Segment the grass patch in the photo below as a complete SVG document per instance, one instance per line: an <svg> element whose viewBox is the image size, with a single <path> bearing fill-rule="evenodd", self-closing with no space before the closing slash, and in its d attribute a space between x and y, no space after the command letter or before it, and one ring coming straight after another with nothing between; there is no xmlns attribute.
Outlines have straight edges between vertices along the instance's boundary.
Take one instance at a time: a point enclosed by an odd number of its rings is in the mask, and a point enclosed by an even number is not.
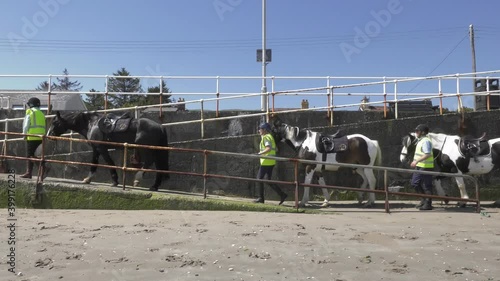
<svg viewBox="0 0 500 281"><path fill-rule="evenodd" d="M306 210L269 204L258 204L247 202L234 200L210 198L204 199L200 196L186 195L177 195L137 190L130 190L124 191L120 188L88 186L81 185L53 183L44 183L38 196L36 193L36 185L34 181L17 181L15 189L16 208L62 209L95 209L118 210L196 210L219 211L244 211L267 212L300 213L316 213L319 211L313 210ZM0 193L0 207L5 208L7 205L7 181L0 179L1 184Z"/></svg>

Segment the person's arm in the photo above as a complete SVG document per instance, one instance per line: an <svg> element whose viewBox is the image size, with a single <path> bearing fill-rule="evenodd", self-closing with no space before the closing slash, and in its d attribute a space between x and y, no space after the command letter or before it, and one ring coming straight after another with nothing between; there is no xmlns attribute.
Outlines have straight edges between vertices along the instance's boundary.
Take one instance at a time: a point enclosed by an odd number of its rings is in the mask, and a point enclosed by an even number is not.
<svg viewBox="0 0 500 281"><path fill-rule="evenodd" d="M30 114L26 114L26 115L23 122L23 134L27 134L28 132L30 121Z"/></svg>
<svg viewBox="0 0 500 281"><path fill-rule="evenodd" d="M431 157L431 154L432 146L430 142L426 142L423 146L423 149L424 155L423 155L419 158L415 160L411 163L411 167L416 167L416 166L418 163L423 161Z"/></svg>
<svg viewBox="0 0 500 281"><path fill-rule="evenodd" d="M272 149L272 145L271 141L270 141L266 138L264 138L264 144L265 148L257 154L261 155L264 154L265 154L271 151Z"/></svg>
<svg viewBox="0 0 500 281"><path fill-rule="evenodd" d="M258 154L260 155L268 153L270 150L271 152L271 146L266 146L264 150L260 151Z"/></svg>

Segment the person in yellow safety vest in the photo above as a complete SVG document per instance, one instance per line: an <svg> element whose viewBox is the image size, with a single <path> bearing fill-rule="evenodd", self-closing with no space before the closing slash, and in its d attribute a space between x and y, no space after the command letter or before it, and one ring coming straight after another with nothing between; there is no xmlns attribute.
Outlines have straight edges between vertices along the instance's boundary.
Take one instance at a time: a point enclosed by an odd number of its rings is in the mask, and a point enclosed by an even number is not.
<svg viewBox="0 0 500 281"><path fill-rule="evenodd" d="M418 139L413 160L411 164L411 167L419 171L434 171L434 160L432 148L432 143L429 137L427 135L430 129L424 124L420 124L415 129L415 134ZM415 172L412 176L411 184L415 189L419 193L428 195L432 195L432 183L433 179L432 175ZM432 198L423 198L420 203L416 207L420 210L432 210Z"/></svg>
<svg viewBox="0 0 500 281"><path fill-rule="evenodd" d="M259 133L261 136L260 149L257 155L271 156L275 156L277 147L274 139L271 133L271 127L269 123L262 123L259 127ZM265 176L267 180L271 180L272 174L273 169L277 161L273 159L260 158L260 166L258 174L256 179L264 179ZM268 184L280 197L279 206L283 203L287 197L287 194L283 192L279 186L275 184ZM258 188L259 197L253 201L256 203L264 203L264 182L257 182L256 184Z"/></svg>
<svg viewBox="0 0 500 281"><path fill-rule="evenodd" d="M35 97L28 99L27 106L29 107L26 111L25 118L23 122L23 134L46 135L46 121L44 113L40 109L40 100ZM42 138L38 136L25 136L26 144L26 157L30 158L34 158L36 150L42 143ZM21 175L21 178L31 179L32 177L33 166L34 164L32 161L28 160L26 164L26 170L25 174ZM44 178L48 172L47 168L43 166L44 174Z"/></svg>

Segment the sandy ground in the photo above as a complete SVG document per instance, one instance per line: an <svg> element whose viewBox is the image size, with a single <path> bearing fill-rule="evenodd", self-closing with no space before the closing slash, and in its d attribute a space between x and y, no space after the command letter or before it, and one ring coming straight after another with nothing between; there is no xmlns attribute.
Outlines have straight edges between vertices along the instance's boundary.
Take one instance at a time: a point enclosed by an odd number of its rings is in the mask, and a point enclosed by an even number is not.
<svg viewBox="0 0 500 281"><path fill-rule="evenodd" d="M338 209L330 208L328 213L319 215L239 212L161 211L37 210L16 210L16 275L8 272L7 220L7 209L1 209L1 267L0 280L84 280L89 281L164 280L413 280L500 280L500 209L486 209L484 214L473 213L471 207L464 210L438 208L429 212L420 212L412 208L396 209L390 214L384 213L382 208L367 210L346 207Z"/></svg>

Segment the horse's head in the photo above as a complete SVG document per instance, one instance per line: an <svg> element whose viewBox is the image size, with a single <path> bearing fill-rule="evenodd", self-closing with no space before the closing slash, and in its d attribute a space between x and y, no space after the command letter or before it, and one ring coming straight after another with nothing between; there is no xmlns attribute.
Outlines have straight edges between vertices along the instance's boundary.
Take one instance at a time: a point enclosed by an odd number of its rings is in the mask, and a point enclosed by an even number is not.
<svg viewBox="0 0 500 281"><path fill-rule="evenodd" d="M417 138L414 133L411 133L403 137L402 141L403 147L400 154L400 161L403 163L409 163L413 159L418 139Z"/></svg>
<svg viewBox="0 0 500 281"><path fill-rule="evenodd" d="M58 110L47 132L47 135L52 136L59 136L70 130L78 132L85 136L89 128L89 124L91 120L97 118L97 113L93 112L77 112L61 115Z"/></svg>
<svg viewBox="0 0 500 281"><path fill-rule="evenodd" d="M278 126L274 126L273 129L273 135L275 139L276 142L284 142L294 149L298 149L296 148L302 143L298 138L300 130L298 127L291 126L285 123L280 123L280 125Z"/></svg>
<svg viewBox="0 0 500 281"><path fill-rule="evenodd" d="M59 136L63 134L67 131L69 130L70 125L68 121L63 117L61 115L59 111L56 111L56 115L53 119L51 125L48 130L47 133L48 136Z"/></svg>

